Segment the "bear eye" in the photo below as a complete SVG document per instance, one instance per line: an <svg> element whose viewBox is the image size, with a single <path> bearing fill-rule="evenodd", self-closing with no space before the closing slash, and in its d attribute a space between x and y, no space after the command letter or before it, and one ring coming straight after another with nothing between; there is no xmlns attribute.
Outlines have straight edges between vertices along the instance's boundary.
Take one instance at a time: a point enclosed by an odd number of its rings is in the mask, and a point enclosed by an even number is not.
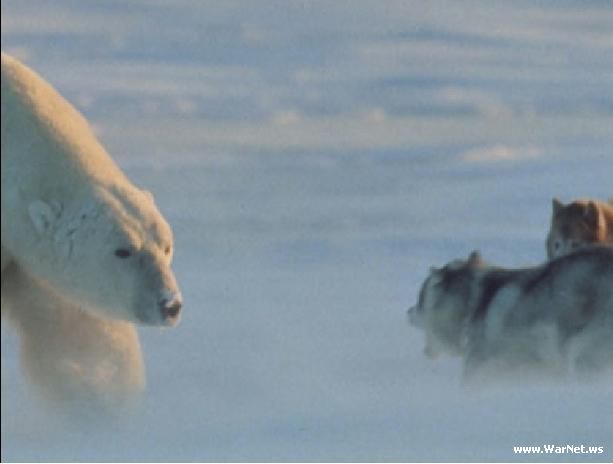
<svg viewBox="0 0 613 464"><path fill-rule="evenodd" d="M129 249L123 248L118 248L120 249L116 249L114 253L115 255L116 256L123 259L130 257L132 254L132 253Z"/></svg>
<svg viewBox="0 0 613 464"><path fill-rule="evenodd" d="M164 249L164 253L165 255L169 255L171 250L171 247L170 246L166 246Z"/></svg>

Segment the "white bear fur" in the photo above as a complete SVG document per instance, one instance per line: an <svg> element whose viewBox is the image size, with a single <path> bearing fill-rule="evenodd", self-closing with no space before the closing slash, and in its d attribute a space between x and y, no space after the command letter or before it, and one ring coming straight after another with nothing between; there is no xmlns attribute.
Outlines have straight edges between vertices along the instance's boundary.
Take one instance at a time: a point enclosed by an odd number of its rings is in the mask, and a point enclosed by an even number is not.
<svg viewBox="0 0 613 464"><path fill-rule="evenodd" d="M138 336L134 325L128 322L102 318L82 308L75 302L65 298L43 283L15 269L7 275L3 282L3 317L15 327L20 337L21 363L26 376L37 389L57 410L72 413L85 410L103 410L111 412L122 409L134 400L145 386L145 373Z"/></svg>
<svg viewBox="0 0 613 464"><path fill-rule="evenodd" d="M24 368L29 377L52 397L69 397L71 390L79 389L87 395L103 396L114 391L141 390L144 384L144 374L137 335L132 323L151 325L175 325L179 316L159 310L169 302L181 305L181 296L171 267L173 240L171 229L158 210L150 194L135 187L122 172L100 144L82 115L38 75L15 59L2 53L2 109L1 118L2 156L2 231L2 318L13 322L20 332Z"/></svg>

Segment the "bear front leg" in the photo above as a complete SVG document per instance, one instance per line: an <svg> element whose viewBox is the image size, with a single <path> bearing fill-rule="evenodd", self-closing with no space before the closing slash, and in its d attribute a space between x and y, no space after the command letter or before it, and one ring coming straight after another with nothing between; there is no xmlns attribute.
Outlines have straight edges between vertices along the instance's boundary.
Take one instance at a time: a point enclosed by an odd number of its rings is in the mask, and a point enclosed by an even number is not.
<svg viewBox="0 0 613 464"><path fill-rule="evenodd" d="M8 304L8 317L18 329L21 343L21 363L26 375L32 383L55 408L65 412L107 411L112 414L123 409L143 391L145 382L144 368L138 335L134 326L128 322L103 319L21 272L16 272L3 287L3 305Z"/></svg>

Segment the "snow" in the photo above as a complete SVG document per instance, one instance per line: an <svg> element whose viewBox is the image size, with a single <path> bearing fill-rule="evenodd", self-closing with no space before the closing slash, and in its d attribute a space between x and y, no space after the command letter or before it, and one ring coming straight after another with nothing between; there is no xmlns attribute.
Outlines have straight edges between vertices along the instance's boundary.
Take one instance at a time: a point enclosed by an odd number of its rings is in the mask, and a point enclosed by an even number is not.
<svg viewBox="0 0 613 464"><path fill-rule="evenodd" d="M413 304L428 268L480 249L485 259L506 266L533 264L545 259L544 243L553 195L567 201L580 196L613 197L613 8L608 2L441 2L288 2L180 1L80 2L62 0L2 2L2 48L36 69L84 112L115 159L135 182L153 191L176 236L175 270L186 300L181 326L171 329L140 329L148 370L148 390L139 411L115 424L72 425L46 413L19 372L17 338L2 327L2 460L288 461L561 460L610 461L613 457L613 417L605 406L613 403L610 381L503 385L474 390L461 384L459 359L427 360L423 355L423 334L407 324L406 311ZM604 445L601 455L515 455L513 445Z"/></svg>

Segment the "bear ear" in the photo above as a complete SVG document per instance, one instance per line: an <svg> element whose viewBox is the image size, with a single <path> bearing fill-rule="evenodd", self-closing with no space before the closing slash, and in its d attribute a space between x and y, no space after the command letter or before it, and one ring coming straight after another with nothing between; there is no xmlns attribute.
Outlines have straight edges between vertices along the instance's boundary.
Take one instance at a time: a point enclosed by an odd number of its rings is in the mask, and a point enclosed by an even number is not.
<svg viewBox="0 0 613 464"><path fill-rule="evenodd" d="M34 200L28 207L28 213L34 227L39 235L43 235L49 232L59 216L59 211L50 204L41 200Z"/></svg>
<svg viewBox="0 0 613 464"><path fill-rule="evenodd" d="M142 190L142 192L145 196L148 199L152 202L154 202L154 197L152 193L150 191L146 190Z"/></svg>

